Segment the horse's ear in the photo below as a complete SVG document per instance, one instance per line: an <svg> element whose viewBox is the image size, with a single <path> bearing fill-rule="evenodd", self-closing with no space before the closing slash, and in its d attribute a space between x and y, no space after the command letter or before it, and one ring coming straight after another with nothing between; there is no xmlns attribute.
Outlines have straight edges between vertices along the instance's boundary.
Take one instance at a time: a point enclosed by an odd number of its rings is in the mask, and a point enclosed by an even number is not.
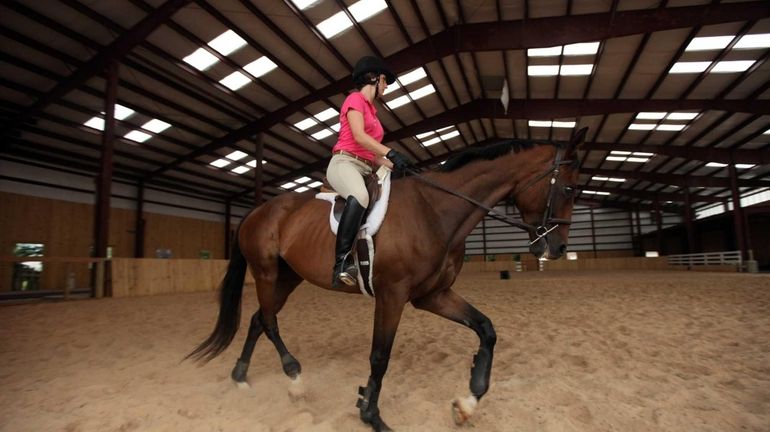
<svg viewBox="0 0 770 432"><path fill-rule="evenodd" d="M585 139L588 129L588 127L585 127L573 133L572 138L571 136L569 147L571 153L575 151L580 149L579 148L583 143Z"/></svg>

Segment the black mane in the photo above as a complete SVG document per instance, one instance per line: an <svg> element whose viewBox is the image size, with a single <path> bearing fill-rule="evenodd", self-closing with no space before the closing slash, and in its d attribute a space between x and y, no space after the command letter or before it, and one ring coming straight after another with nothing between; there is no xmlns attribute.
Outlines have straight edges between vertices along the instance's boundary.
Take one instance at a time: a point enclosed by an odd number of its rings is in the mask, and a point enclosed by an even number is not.
<svg viewBox="0 0 770 432"><path fill-rule="evenodd" d="M475 160L492 160L512 152L517 153L522 150L526 150L542 144L559 145L556 143L542 141L515 139L512 139L476 148L471 148L447 160L439 169L440 172L451 172Z"/></svg>

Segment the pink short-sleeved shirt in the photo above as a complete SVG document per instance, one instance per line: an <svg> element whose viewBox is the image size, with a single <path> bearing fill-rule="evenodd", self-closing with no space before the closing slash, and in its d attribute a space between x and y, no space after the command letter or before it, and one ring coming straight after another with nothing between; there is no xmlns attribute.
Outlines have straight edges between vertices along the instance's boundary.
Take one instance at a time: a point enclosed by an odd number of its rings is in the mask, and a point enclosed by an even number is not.
<svg viewBox="0 0 770 432"><path fill-rule="evenodd" d="M342 106L340 114L340 129L337 144L333 147L333 151L342 150L354 154L367 160L373 161L375 157L374 153L366 149L355 141L347 117L347 113L351 109L362 113L364 120L364 131L380 143L384 135L384 130L376 114L376 108L359 92L352 92L345 100Z"/></svg>

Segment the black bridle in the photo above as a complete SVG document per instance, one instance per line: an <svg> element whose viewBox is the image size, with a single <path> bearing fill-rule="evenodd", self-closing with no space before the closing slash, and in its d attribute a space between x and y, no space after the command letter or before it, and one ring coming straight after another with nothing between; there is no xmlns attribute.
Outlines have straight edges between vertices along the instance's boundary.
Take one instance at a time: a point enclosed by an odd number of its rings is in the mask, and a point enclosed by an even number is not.
<svg viewBox="0 0 770 432"><path fill-rule="evenodd" d="M572 160L562 160L565 150L561 145L557 150L553 164L550 168L533 179L518 191L515 195L522 193L543 179L551 175L550 180L548 197L545 210L543 214L543 218L539 226L532 225L521 220L512 218L498 212L481 202L464 194L449 189L421 175L416 171L411 171L412 176L418 180L433 187L465 200L478 207L488 211L491 217L497 220L504 222L522 229L534 235L535 239L530 242L531 245L537 242L560 225L570 225L571 221L567 219L557 218L552 217L553 208L552 204L555 194L555 185L562 165L572 164ZM552 225L549 229L548 225Z"/></svg>

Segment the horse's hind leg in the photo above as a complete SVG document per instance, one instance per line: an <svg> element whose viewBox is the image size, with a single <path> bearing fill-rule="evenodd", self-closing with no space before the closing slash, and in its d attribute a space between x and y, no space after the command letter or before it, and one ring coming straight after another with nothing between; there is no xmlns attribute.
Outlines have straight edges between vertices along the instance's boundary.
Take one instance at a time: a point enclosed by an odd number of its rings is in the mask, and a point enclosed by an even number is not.
<svg viewBox="0 0 770 432"><path fill-rule="evenodd" d="M246 385L246 375L248 367L256 342L263 332L267 334L268 338L273 342L281 357L284 372L293 379L297 379L301 370L299 362L289 353L279 335L276 316L285 304L289 296L302 280L283 260L278 258L277 268L273 271L262 269L259 273L255 272L254 277L257 282L257 286L260 308L251 318L248 335L244 344L243 351L234 368L231 375L234 381L241 386Z"/></svg>
<svg viewBox="0 0 770 432"><path fill-rule="evenodd" d="M467 398L458 398L453 401L453 409L454 419L457 424L461 424L471 417L479 400L488 391L493 357L493 352L496 341L496 334L490 320L461 297L450 289L448 289L411 301L416 308L429 311L443 317L462 324L470 328L476 332L480 340L479 349L473 360L470 383L471 396Z"/></svg>

